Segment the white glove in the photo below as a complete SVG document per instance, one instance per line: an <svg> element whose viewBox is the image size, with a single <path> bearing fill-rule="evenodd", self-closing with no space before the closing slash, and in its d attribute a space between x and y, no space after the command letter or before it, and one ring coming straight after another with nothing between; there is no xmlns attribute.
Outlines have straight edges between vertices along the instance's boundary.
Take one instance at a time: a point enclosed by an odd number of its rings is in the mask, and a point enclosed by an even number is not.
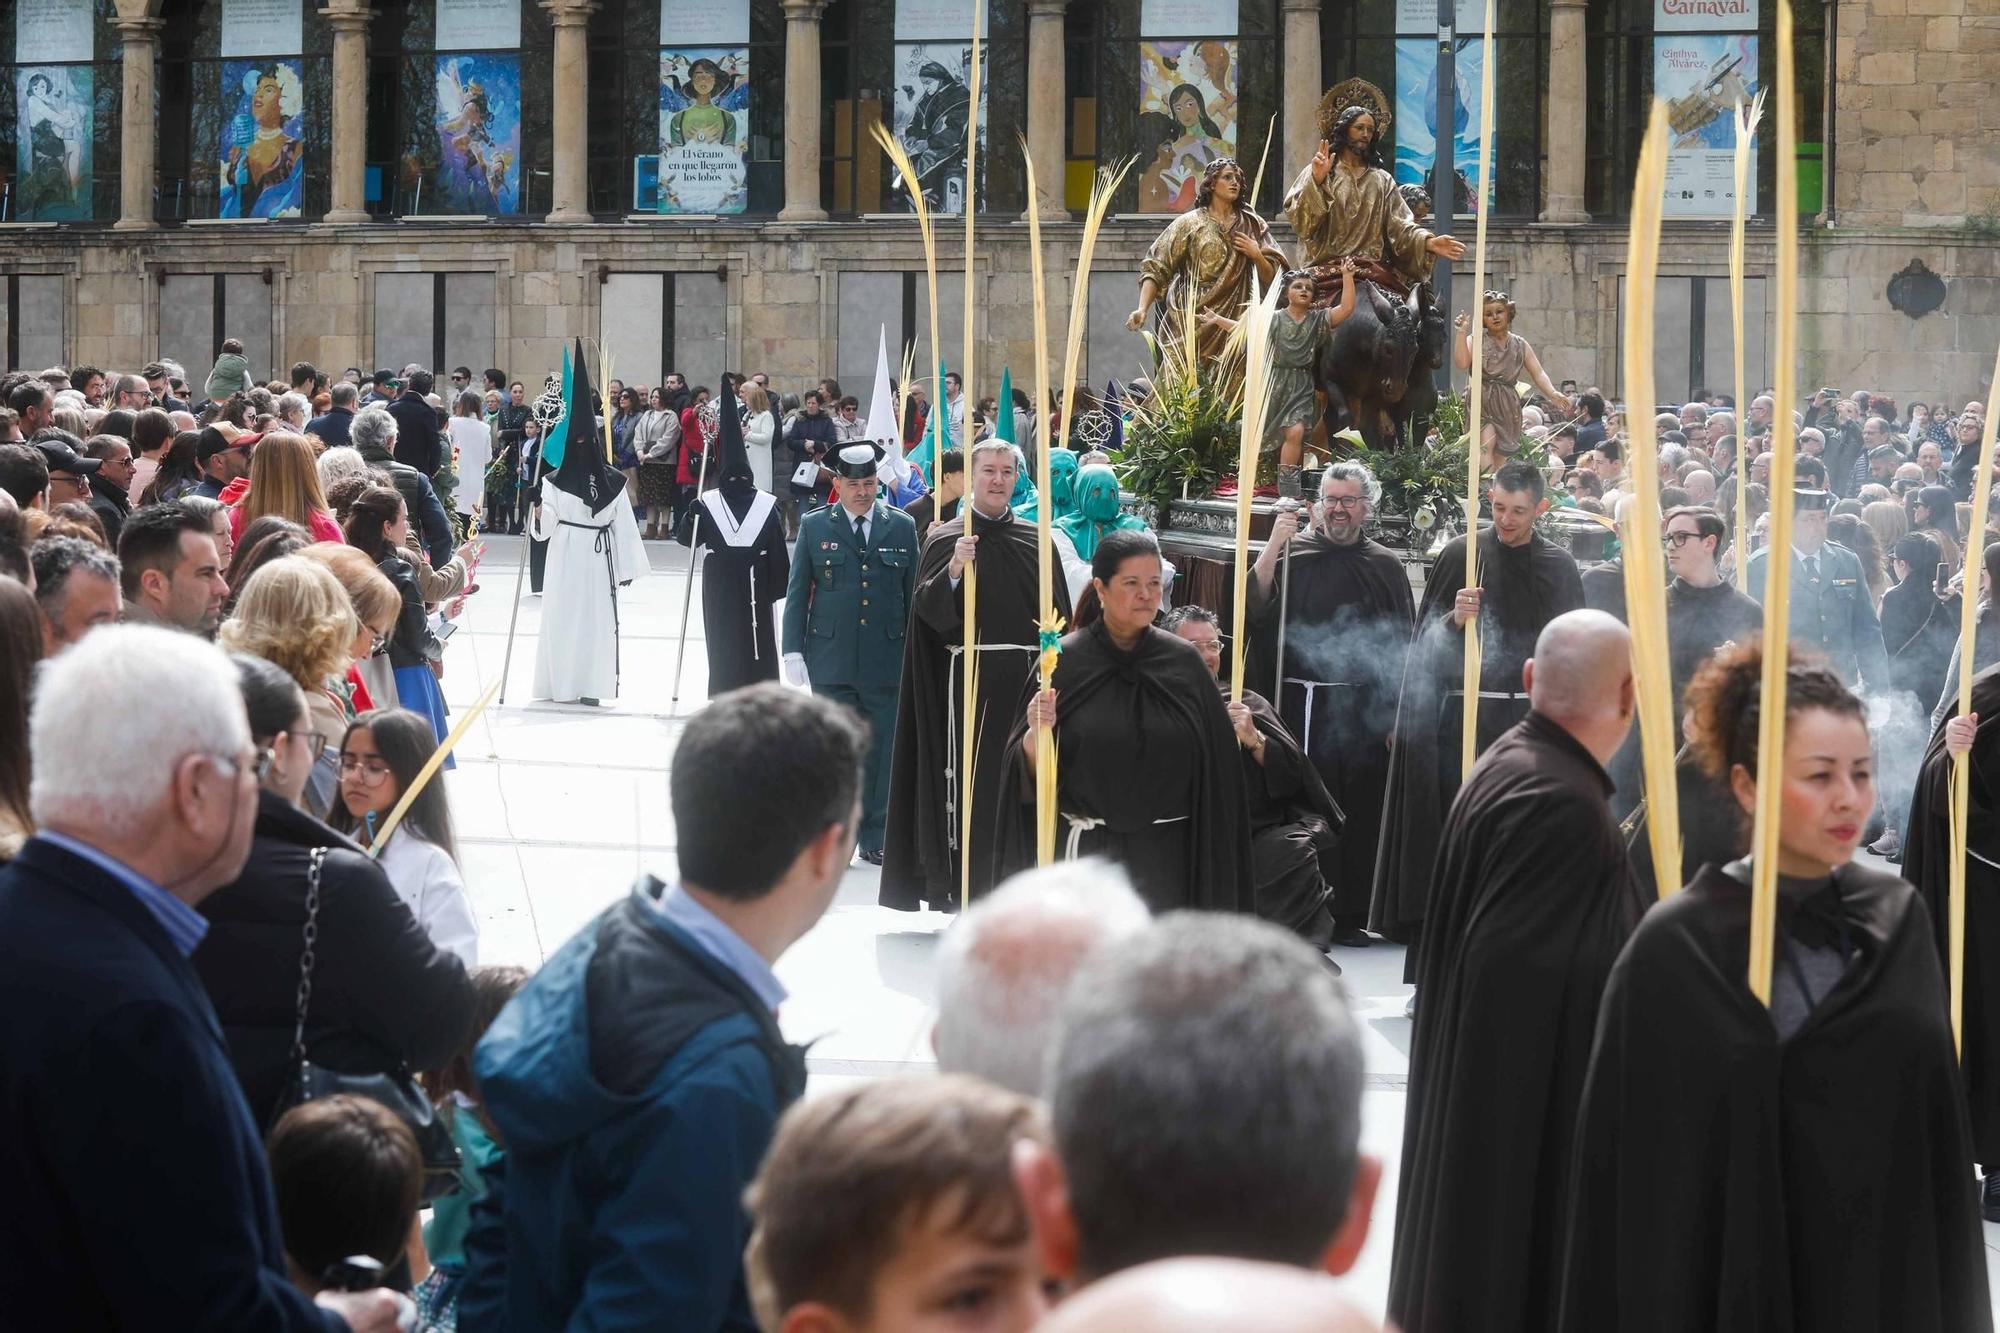
<svg viewBox="0 0 2000 1333"><path fill-rule="evenodd" d="M786 683L792 686L802 688L811 688L805 660L802 654L788 653L783 655L782 662L783 677Z"/></svg>

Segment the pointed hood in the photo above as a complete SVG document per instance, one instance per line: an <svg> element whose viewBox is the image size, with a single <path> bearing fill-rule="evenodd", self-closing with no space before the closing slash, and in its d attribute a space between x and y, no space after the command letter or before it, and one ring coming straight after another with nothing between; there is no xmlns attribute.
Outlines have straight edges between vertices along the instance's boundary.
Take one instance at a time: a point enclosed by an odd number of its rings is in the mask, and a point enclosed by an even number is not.
<svg viewBox="0 0 2000 1333"><path fill-rule="evenodd" d="M1018 445L1014 412L1010 368L1003 368L1000 391L995 403L993 427L994 438Z"/></svg>
<svg viewBox="0 0 2000 1333"><path fill-rule="evenodd" d="M1114 378L1108 381L1103 406L1110 425L1110 433L1106 446L1107 451L1117 454L1123 451L1124 396Z"/></svg>
<svg viewBox="0 0 2000 1333"><path fill-rule="evenodd" d="M755 478L748 459L742 431L742 413L734 382L725 375L718 404L717 452L712 464L717 489L732 497L749 495L757 490Z"/></svg>
<svg viewBox="0 0 2000 1333"><path fill-rule="evenodd" d="M592 514L600 513L624 493L624 477L611 466L606 442L599 432L595 410L595 400L580 339L572 356L566 354L563 391L563 414L544 444L545 465L552 468L553 485L583 501Z"/></svg>
<svg viewBox="0 0 2000 1333"><path fill-rule="evenodd" d="M884 485L894 487L905 483L910 466L905 459L897 416L886 345L886 327L878 327L878 356L866 427L866 437L882 449L877 475Z"/></svg>

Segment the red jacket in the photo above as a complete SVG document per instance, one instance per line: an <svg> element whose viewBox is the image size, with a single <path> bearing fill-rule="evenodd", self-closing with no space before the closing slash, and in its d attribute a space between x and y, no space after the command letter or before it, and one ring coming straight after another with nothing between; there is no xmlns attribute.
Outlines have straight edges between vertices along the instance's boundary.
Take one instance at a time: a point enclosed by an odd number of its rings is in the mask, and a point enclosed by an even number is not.
<svg viewBox="0 0 2000 1333"><path fill-rule="evenodd" d="M699 484L701 461L712 439L711 434L700 421L697 407L690 406L681 413L682 442L677 467L677 481L682 485L693 486Z"/></svg>

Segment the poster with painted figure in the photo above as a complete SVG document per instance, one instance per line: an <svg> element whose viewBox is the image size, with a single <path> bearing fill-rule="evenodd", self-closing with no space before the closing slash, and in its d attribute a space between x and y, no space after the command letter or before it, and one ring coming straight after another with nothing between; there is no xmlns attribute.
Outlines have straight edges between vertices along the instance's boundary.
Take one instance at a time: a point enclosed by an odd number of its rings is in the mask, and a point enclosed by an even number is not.
<svg viewBox="0 0 2000 1333"><path fill-rule="evenodd" d="M971 46L969 42L897 43L892 127L911 159L927 208L933 214L963 214L966 201L966 148L971 116L970 78ZM979 119L979 158L983 170L987 149L987 91L992 66L982 46L984 71ZM895 197L897 211L914 211L906 183L896 176Z"/></svg>
<svg viewBox="0 0 2000 1333"><path fill-rule="evenodd" d="M295 60L225 61L220 65L223 118L218 146L219 218L294 218L300 216L306 147L303 120L302 61Z"/></svg>
<svg viewBox="0 0 2000 1333"><path fill-rule="evenodd" d="M424 212L502 215L520 212L520 56L459 54L437 56L435 116L439 147L438 164Z"/></svg>
<svg viewBox="0 0 2000 1333"><path fill-rule="evenodd" d="M658 170L659 212L673 214L739 214L747 208L747 154L750 112L749 51L742 47L709 47L662 51L660 59L660 158Z"/></svg>
<svg viewBox="0 0 2000 1333"><path fill-rule="evenodd" d="M1430 186L1437 155L1437 44L1432 38L1396 41L1396 81L1393 132L1395 147L1393 175L1397 183ZM1469 202L1476 189L1480 99L1483 79L1483 41L1477 37L1456 38L1453 122L1451 132L1454 171L1458 181L1455 192L1456 214L1472 214ZM1487 199L1490 206L1496 188L1497 169L1489 177Z"/></svg>
<svg viewBox="0 0 2000 1333"><path fill-rule="evenodd" d="M17 171L12 216L21 221L84 221L92 217L93 120L92 115L93 71L90 65L24 67L15 71L17 141Z"/></svg>
<svg viewBox="0 0 2000 1333"><path fill-rule="evenodd" d="M1654 38L1654 93L1668 102L1669 138L1664 214L1670 217L1730 217L1734 208L1734 106L1754 100L1757 90L1758 39L1755 34L1663 35ZM1757 178L1753 146L1750 179L1753 189ZM1748 212L1756 213L1756 200L1751 198Z"/></svg>
<svg viewBox="0 0 2000 1333"><path fill-rule="evenodd" d="M1193 207L1204 172L1214 159L1237 156L1238 44L1230 39L1140 42L1140 98L1133 145L1139 156L1138 210L1147 213L1180 213Z"/></svg>

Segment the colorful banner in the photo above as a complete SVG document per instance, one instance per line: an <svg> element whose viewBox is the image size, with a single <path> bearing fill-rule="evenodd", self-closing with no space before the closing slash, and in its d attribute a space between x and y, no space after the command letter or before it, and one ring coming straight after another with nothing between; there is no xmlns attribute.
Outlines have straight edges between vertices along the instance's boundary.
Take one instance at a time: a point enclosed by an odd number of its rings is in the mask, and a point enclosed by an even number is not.
<svg viewBox="0 0 2000 1333"><path fill-rule="evenodd" d="M1207 165L1219 158L1237 156L1238 45L1234 40L1141 41L1140 45L1140 101L1133 142L1141 167L1138 190L1139 212L1178 213L1192 208Z"/></svg>
<svg viewBox="0 0 2000 1333"><path fill-rule="evenodd" d="M94 56L91 0L15 0L15 61L22 64L90 62Z"/></svg>
<svg viewBox="0 0 2000 1333"><path fill-rule="evenodd" d="M747 204L746 158L749 133L749 53L747 48L708 47L660 52L660 156L658 168L658 208L661 213L732 214L745 212Z"/></svg>
<svg viewBox="0 0 2000 1333"><path fill-rule="evenodd" d="M1750 103L1757 93L1758 39L1754 34L1660 35L1654 41L1654 94L1668 102L1670 146L1667 159L1665 213L1668 217L1730 217L1734 210L1733 109L1737 102ZM1753 186L1757 178L1753 146L1750 179ZM1755 198L1750 201L1749 213L1756 214Z"/></svg>
<svg viewBox="0 0 2000 1333"><path fill-rule="evenodd" d="M516 50L520 46L521 0L436 0L434 49L441 51Z"/></svg>
<svg viewBox="0 0 2000 1333"><path fill-rule="evenodd" d="M1395 142L1394 177L1398 184L1430 185L1436 161L1437 129L1437 44L1435 39L1399 39L1396 43L1396 79L1393 134ZM1467 205L1475 189L1479 143L1479 114L1484 54L1480 37L1457 37L1454 64L1453 166L1458 183L1455 189L1456 213L1471 213ZM1494 192L1497 169L1489 177L1488 203Z"/></svg>
<svg viewBox="0 0 2000 1333"><path fill-rule="evenodd" d="M92 115L93 69L88 64L17 69L14 73L17 104L17 172L12 217L22 221L84 221L92 217L93 122Z"/></svg>
<svg viewBox="0 0 2000 1333"><path fill-rule="evenodd" d="M511 54L479 55L454 54L436 56L436 126L439 144L438 164L421 209L426 212L500 215L520 212L520 56Z"/></svg>
<svg viewBox="0 0 2000 1333"><path fill-rule="evenodd" d="M659 17L659 45L686 50L701 47L739 47L747 45L750 39L749 0L660 0Z"/></svg>
<svg viewBox="0 0 2000 1333"><path fill-rule="evenodd" d="M1758 25L1759 13L1757 0L1655 0L1654 29L1659 33L1698 31L1708 32L1731 31L1754 32Z"/></svg>
<svg viewBox="0 0 2000 1333"><path fill-rule="evenodd" d="M971 50L969 42L897 43L892 127L911 158L930 214L963 214L966 196L965 161L971 102L969 89ZM982 168L986 160L988 88L992 66L987 60L981 91L979 148ZM915 211L899 177L894 194L898 211Z"/></svg>
<svg viewBox="0 0 2000 1333"><path fill-rule="evenodd" d="M219 218L294 218L300 216L305 155L301 60L225 61L221 64L221 104L223 116L218 147Z"/></svg>
<svg viewBox="0 0 2000 1333"><path fill-rule="evenodd" d="M302 51L302 0L222 0L222 10L219 55L225 58L294 55Z"/></svg>
<svg viewBox="0 0 2000 1333"><path fill-rule="evenodd" d="M1174 37L1234 37L1238 31L1238 0L1141 0L1140 33L1147 38Z"/></svg>

